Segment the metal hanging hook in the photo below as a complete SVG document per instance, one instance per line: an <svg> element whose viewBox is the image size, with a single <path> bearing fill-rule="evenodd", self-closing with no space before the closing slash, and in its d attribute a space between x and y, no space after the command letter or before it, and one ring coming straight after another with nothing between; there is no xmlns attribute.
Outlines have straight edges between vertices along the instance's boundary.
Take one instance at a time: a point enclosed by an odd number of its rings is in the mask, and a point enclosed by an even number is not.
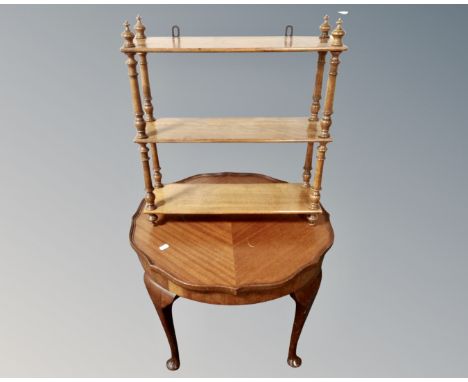
<svg viewBox="0 0 468 382"><path fill-rule="evenodd" d="M287 37L293 37L293 25L288 25L285 27L285 31L284 36Z"/></svg>
<svg viewBox="0 0 468 382"><path fill-rule="evenodd" d="M173 25L172 28L172 37L175 38L179 38L180 36L180 29L178 25ZM177 30L177 34L175 33Z"/></svg>

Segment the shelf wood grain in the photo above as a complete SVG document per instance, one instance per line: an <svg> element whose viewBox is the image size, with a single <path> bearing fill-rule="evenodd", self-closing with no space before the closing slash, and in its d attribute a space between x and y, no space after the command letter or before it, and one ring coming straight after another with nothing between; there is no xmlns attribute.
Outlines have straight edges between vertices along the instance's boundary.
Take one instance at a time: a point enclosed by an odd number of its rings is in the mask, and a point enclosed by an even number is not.
<svg viewBox="0 0 468 382"><path fill-rule="evenodd" d="M316 121L309 121L307 117L265 118L259 117L251 118L162 118L146 124L146 132L147 138L135 138L136 143L189 143L200 142L204 143L217 142L233 143L238 142L330 142L331 138L320 138L320 124Z"/></svg>
<svg viewBox="0 0 468 382"><path fill-rule="evenodd" d="M127 53L131 52L135 53L142 52L177 53L245 53L272 52L298 52L331 51L344 51L348 49L345 45L337 46L332 45L332 41L320 42L319 36L295 36L291 37L279 36L218 36L214 37L198 36L186 36L182 37L148 37L145 39L134 39L134 47L122 47L121 51Z"/></svg>
<svg viewBox="0 0 468 382"><path fill-rule="evenodd" d="M156 202L156 210L145 210L145 213L154 214L192 214L211 215L234 214L301 214L322 213L321 207L313 208L310 196L310 189L300 184L289 183L265 184L186 184L172 183L154 191Z"/></svg>

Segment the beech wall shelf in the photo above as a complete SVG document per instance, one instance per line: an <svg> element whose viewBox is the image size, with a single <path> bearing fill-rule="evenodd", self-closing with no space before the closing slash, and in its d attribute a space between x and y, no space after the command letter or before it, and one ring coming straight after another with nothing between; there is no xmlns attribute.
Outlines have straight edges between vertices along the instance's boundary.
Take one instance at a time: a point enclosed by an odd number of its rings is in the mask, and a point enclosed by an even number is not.
<svg viewBox="0 0 468 382"><path fill-rule="evenodd" d="M162 222L162 215L191 214L305 214L313 225L322 211L320 203L320 194L324 161L328 143L332 141L329 131L332 121L335 86L340 54L347 49L342 40L345 34L339 18L330 38L329 33L331 28L326 15L320 28L321 36L294 36L292 26L287 26L283 36L182 37L178 26L172 27L172 37L146 37L141 18L137 17L134 35L127 21L124 25L125 29L122 35L124 42L121 51L126 54L137 134L134 140L140 147L146 191L146 205L144 211L153 223ZM318 56L313 99L309 115L300 117L208 118L154 118L147 59L147 53L237 53L274 52L316 52ZM261 142L265 143L298 142L307 143L302 184L268 184L224 185L173 184L163 185L156 143L185 143L189 142L222 143ZM331 56L329 66L323 113L319 115L327 53ZM318 145L314 177L311 185L312 156L314 143ZM139 58L141 76L141 99L137 68Z"/></svg>

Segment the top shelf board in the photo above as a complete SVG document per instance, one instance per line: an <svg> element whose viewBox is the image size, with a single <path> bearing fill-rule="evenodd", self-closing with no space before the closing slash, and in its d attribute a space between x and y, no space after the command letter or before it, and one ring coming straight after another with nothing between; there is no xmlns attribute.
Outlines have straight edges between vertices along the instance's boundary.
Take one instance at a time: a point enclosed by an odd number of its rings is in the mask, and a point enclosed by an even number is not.
<svg viewBox="0 0 468 382"><path fill-rule="evenodd" d="M348 49L346 45L338 46L332 46L333 37L326 43L321 43L318 36L295 36L291 37L279 36L239 36L217 37L148 37L145 39L134 39L135 47L129 48L121 48L121 52L149 52L172 53L240 53L273 52L298 52L331 51L344 51Z"/></svg>

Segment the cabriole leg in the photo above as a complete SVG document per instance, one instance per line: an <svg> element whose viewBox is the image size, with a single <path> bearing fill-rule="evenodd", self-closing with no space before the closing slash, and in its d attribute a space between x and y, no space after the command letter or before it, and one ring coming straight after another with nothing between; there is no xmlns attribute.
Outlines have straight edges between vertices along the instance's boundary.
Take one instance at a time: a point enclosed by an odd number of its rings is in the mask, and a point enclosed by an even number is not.
<svg viewBox="0 0 468 382"><path fill-rule="evenodd" d="M171 351L171 358L166 363L167 368L170 370L176 370L180 367L180 362L177 341L173 322L172 309L173 302L177 299L178 296L164 289L157 284L145 273L144 280L146 287L159 317L167 337Z"/></svg>
<svg viewBox="0 0 468 382"><path fill-rule="evenodd" d="M291 294L291 296L294 300L296 304L295 315L292 331L287 361L290 366L295 368L300 366L302 361L300 357L297 356L297 346L303 327L316 296L319 289L322 276L321 270L319 275L307 285Z"/></svg>

